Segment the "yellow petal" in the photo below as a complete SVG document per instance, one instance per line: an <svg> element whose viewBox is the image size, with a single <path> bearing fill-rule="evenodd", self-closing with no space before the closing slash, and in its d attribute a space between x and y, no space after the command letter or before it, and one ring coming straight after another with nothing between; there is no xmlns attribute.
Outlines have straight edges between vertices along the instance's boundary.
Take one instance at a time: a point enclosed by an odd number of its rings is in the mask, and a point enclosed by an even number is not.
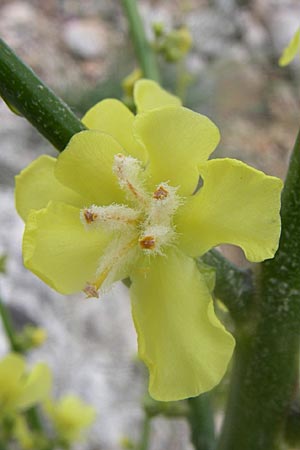
<svg viewBox="0 0 300 450"><path fill-rule="evenodd" d="M279 60L279 65L282 67L288 65L295 57L299 51L300 47L300 27L293 36L287 47L284 50Z"/></svg>
<svg viewBox="0 0 300 450"><path fill-rule="evenodd" d="M163 401L169 401L178 400L198 395L209 390L219 383L225 372L234 347L234 339L224 328L214 314L211 297L203 276L199 271L194 260L175 250L170 250L166 256L158 256L146 261L131 275L132 283L130 290L132 302L132 311L135 325L138 335L139 354L148 367L150 372L149 391L153 398Z"/></svg>
<svg viewBox="0 0 300 450"><path fill-rule="evenodd" d="M199 168L204 184L197 194L189 198L183 206L179 208L176 220L177 228L180 238L180 244L182 249L192 256L198 256L203 254L211 248L223 243L233 244L241 247L249 261L257 262L273 257L277 249L280 233L280 195L282 187L282 181L278 178L269 176L239 161L231 159L215 159L204 164Z"/></svg>
<svg viewBox="0 0 300 450"><path fill-rule="evenodd" d="M156 108L167 106L181 106L181 100L177 97L171 94L159 86L159 84L151 80L143 79L136 82L134 86L134 100L137 107L138 113L149 111Z"/></svg>
<svg viewBox="0 0 300 450"><path fill-rule="evenodd" d="M23 374L25 370L25 362L23 357L17 354L10 353L0 361L0 404L3 410L14 408L16 401L17 400L21 390L21 379Z"/></svg>
<svg viewBox="0 0 300 450"><path fill-rule="evenodd" d="M80 220L80 210L66 204L50 202L47 208L37 211L33 211L29 214L25 229L23 240L23 254L25 266L51 287L64 294L70 294L82 290L87 282L94 279L100 257L109 239L109 235L100 229L86 230Z"/></svg>
<svg viewBox="0 0 300 450"><path fill-rule="evenodd" d="M193 193L197 185L199 176L198 164L207 160L208 156L213 152L219 141L219 133L218 129L210 119L202 115L185 108L166 107L136 116L135 125L136 135L146 147L149 155L150 164L148 169L152 177L152 183L155 185L164 181L169 181L172 186L180 186L179 193L182 195L189 195Z"/></svg>
<svg viewBox="0 0 300 450"><path fill-rule="evenodd" d="M23 373L25 369L25 363L24 358L20 355L13 353L11 353L6 356L0 360L0 385L1 387L5 384L7 380L19 380Z"/></svg>
<svg viewBox="0 0 300 450"><path fill-rule="evenodd" d="M16 208L19 214L23 219L25 221L30 210L35 209L37 210L46 207L50 200L63 202L75 206L81 207L86 203L81 196L60 183L54 175L54 170L57 159L44 155L35 160L16 177L15 200Z"/></svg>
<svg viewBox="0 0 300 450"><path fill-rule="evenodd" d="M65 150L59 155L55 170L55 175L59 181L87 199L87 206L91 204L102 205L106 205L115 202L120 204L124 200L124 196L117 182L117 178L113 173L112 168L115 154L124 152L122 147L110 136L93 130L81 132L73 136Z"/></svg>
<svg viewBox="0 0 300 450"><path fill-rule="evenodd" d="M81 438L82 432L92 424L95 419L96 412L94 408L84 402L79 398L73 395L67 395L55 403L52 401L47 401L45 404L45 409L52 420L56 429L57 434L64 440L66 440L70 443Z"/></svg>
<svg viewBox="0 0 300 450"><path fill-rule="evenodd" d="M49 394L51 388L52 382L52 376L49 368L46 364L40 363L34 367L25 380L23 385L22 390L17 400L16 407L19 409L26 409L38 403L43 401Z"/></svg>
<svg viewBox="0 0 300 450"><path fill-rule="evenodd" d="M85 115L82 120L82 121L88 128L100 131L110 135L132 156L144 162L146 159L146 152L142 145L136 141L133 135L133 127L134 115L121 101L114 99L106 99L93 106Z"/></svg>

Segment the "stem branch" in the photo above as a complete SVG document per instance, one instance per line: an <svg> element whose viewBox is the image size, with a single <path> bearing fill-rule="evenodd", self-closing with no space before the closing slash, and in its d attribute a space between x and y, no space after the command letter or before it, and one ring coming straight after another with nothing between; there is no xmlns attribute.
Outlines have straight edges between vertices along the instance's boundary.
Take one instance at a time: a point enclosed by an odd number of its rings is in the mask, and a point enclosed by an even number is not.
<svg viewBox="0 0 300 450"><path fill-rule="evenodd" d="M137 58L139 62L144 77L155 80L155 81L159 81L159 74L155 58L153 51L148 42L145 33L144 27L140 16L138 11L137 4L136 0L123 0L123 5L127 18Z"/></svg>
<svg viewBox="0 0 300 450"><path fill-rule="evenodd" d="M5 333L9 342L11 350L15 352L17 352L21 353L21 350L14 332L11 319L8 311L3 302L1 298L0 299L0 314L2 321Z"/></svg>
<svg viewBox="0 0 300 450"><path fill-rule="evenodd" d="M237 322L248 319L248 311L251 305L254 293L251 270L240 269L221 255L219 251L213 249L204 255L202 259L205 263L215 268L216 270L216 277L215 294L226 306L230 312L232 317Z"/></svg>

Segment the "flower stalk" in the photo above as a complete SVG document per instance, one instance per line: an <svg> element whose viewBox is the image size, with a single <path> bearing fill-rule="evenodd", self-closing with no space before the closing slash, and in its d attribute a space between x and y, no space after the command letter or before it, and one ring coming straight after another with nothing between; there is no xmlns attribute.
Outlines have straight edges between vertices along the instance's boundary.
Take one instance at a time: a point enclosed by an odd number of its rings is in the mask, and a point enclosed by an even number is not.
<svg viewBox="0 0 300 450"><path fill-rule="evenodd" d="M0 314L4 330L8 340L11 350L18 353L21 353L21 349L16 336L15 335L10 316L8 311L4 304L3 300L0 297Z"/></svg>
<svg viewBox="0 0 300 450"><path fill-rule="evenodd" d="M141 439L138 448L138 450L148 450L149 448L150 442L151 422L151 418L147 413L145 410L144 421L143 419L142 430Z"/></svg>
<svg viewBox="0 0 300 450"><path fill-rule="evenodd" d="M216 274L215 296L221 300L228 309L233 319L237 323L249 320L249 312L253 304L254 292L253 280L252 279L253 275L251 269L241 269L226 259L222 255L218 250L212 249L206 254L202 258L205 263L215 268Z"/></svg>
<svg viewBox="0 0 300 450"><path fill-rule="evenodd" d="M124 11L127 17L128 22L132 38L136 54L138 60L144 77L152 80L159 81L159 73L154 54L152 49L148 42L146 37L144 27L141 18L139 14L136 0L123 0L123 5Z"/></svg>
<svg viewBox="0 0 300 450"><path fill-rule="evenodd" d="M191 440L194 446L195 450L214 450L215 446L215 432L214 427L213 414L210 397L210 393L205 393L197 397L188 399L189 409L189 413L187 416L190 425L191 433Z"/></svg>

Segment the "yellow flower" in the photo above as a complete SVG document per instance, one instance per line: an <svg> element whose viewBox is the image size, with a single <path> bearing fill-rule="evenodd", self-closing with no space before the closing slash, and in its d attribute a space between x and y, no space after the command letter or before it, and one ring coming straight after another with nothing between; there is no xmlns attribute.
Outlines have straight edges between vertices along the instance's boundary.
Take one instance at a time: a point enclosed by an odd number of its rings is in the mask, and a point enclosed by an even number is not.
<svg viewBox="0 0 300 450"><path fill-rule="evenodd" d="M131 73L122 80L122 86L123 90L126 95L126 96L131 97L133 96L134 85L138 80L142 78L142 73L140 69L139 68L135 68Z"/></svg>
<svg viewBox="0 0 300 450"><path fill-rule="evenodd" d="M45 329L41 327L32 326L30 325L26 325L24 329L22 335L22 339L23 337L25 345L27 344L28 348L34 347L38 347L42 345L43 345L47 338L47 333Z"/></svg>
<svg viewBox="0 0 300 450"><path fill-rule="evenodd" d="M138 336L139 354L150 370L150 394L158 400L176 400L197 395L214 387L223 376L234 347L234 340L215 316L211 294L211 280L206 281L206 273L198 269L193 257L202 255L211 248L223 242L241 246L250 262L273 257L277 248L280 231L280 194L282 182L233 159L206 160L219 143L219 130L207 117L180 106L180 100L165 91L152 81L140 80L135 85L134 94L138 112L136 117L118 100L108 99L97 104L84 116L83 121L90 130L79 133L72 138L64 152L57 159L41 156L17 177L16 192L16 204L18 211L26 222L23 244L24 263L26 267L59 292L68 294L82 290L89 296L98 296L99 290L104 291L115 281L130 276L132 283L130 290L133 317ZM204 185L197 190L200 175Z"/></svg>
<svg viewBox="0 0 300 450"><path fill-rule="evenodd" d="M51 374L49 368L43 363L36 364L28 374L26 370L26 363L23 357L17 354L12 353L4 357L0 362L0 414L14 411L27 409L39 402L45 399L49 392L51 385Z"/></svg>
<svg viewBox="0 0 300 450"><path fill-rule="evenodd" d="M281 67L288 65L296 56L300 49L300 27L295 33L290 41L288 45L284 50L278 62Z"/></svg>
<svg viewBox="0 0 300 450"><path fill-rule="evenodd" d="M15 417L14 436L20 445L21 449L23 450L27 450L34 449L35 447L35 436L29 428L25 418L21 415L18 415Z"/></svg>
<svg viewBox="0 0 300 450"><path fill-rule="evenodd" d="M49 401L45 403L45 409L52 421L56 432L59 438L66 442L71 443L76 441L82 438L83 433L87 428L91 426L95 419L96 414L94 408L81 401L77 396L69 395L64 397L59 401L55 403L49 400Z"/></svg>

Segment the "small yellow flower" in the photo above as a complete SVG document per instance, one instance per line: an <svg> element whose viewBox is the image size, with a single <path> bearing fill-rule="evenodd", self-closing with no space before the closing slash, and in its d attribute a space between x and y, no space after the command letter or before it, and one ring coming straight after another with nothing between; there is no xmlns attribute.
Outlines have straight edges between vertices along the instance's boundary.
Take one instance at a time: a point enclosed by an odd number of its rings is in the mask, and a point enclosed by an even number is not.
<svg viewBox="0 0 300 450"><path fill-rule="evenodd" d="M123 90L126 95L126 96L131 97L133 96L134 85L138 80L142 78L142 73L140 69L139 68L135 68L131 73L122 80L122 86Z"/></svg>
<svg viewBox="0 0 300 450"><path fill-rule="evenodd" d="M45 403L45 411L47 412L53 423L54 428L59 438L65 442L70 444L81 439L85 430L91 426L95 419L96 413L94 408L83 402L78 397L71 395L63 397L59 402L54 402L50 400Z"/></svg>
<svg viewBox="0 0 300 450"><path fill-rule="evenodd" d="M24 339L28 342L28 346L31 347L39 347L44 344L47 338L47 333L45 329L41 327L37 327L29 325L27 326L26 326L23 332Z"/></svg>
<svg viewBox="0 0 300 450"><path fill-rule="evenodd" d="M31 431L28 426L25 418L21 415L18 415L15 417L14 436L20 445L21 450L33 450L36 448L35 445L35 436Z"/></svg>
<svg viewBox="0 0 300 450"><path fill-rule="evenodd" d="M41 363L37 364L28 374L26 370L26 363L23 357L17 354L12 353L4 357L0 362L0 414L15 411L24 410L44 400L50 391L51 385L51 374L49 369L45 364Z"/></svg>
<svg viewBox="0 0 300 450"><path fill-rule="evenodd" d="M120 101L109 99L98 103L84 116L83 121L89 129L74 136L63 153L57 159L41 156L17 177L16 192L16 207L26 222L23 244L24 265L56 290L66 294L84 290L88 297L97 296L114 282L129 276L132 282L130 289L133 319L138 335L139 354L150 370L150 394L158 400L176 400L197 395L214 387L223 376L234 347L234 340L215 316L211 294L213 283L211 275L197 266L193 258L222 243L228 243L240 246L249 260L254 262L273 257L277 248L280 231L280 194L282 182L233 159L207 160L219 142L219 132L216 126L206 117L181 106L180 100L162 89L153 81L141 80L135 84L134 95L138 113L135 117ZM198 190L199 176L203 179L203 186Z"/></svg>

